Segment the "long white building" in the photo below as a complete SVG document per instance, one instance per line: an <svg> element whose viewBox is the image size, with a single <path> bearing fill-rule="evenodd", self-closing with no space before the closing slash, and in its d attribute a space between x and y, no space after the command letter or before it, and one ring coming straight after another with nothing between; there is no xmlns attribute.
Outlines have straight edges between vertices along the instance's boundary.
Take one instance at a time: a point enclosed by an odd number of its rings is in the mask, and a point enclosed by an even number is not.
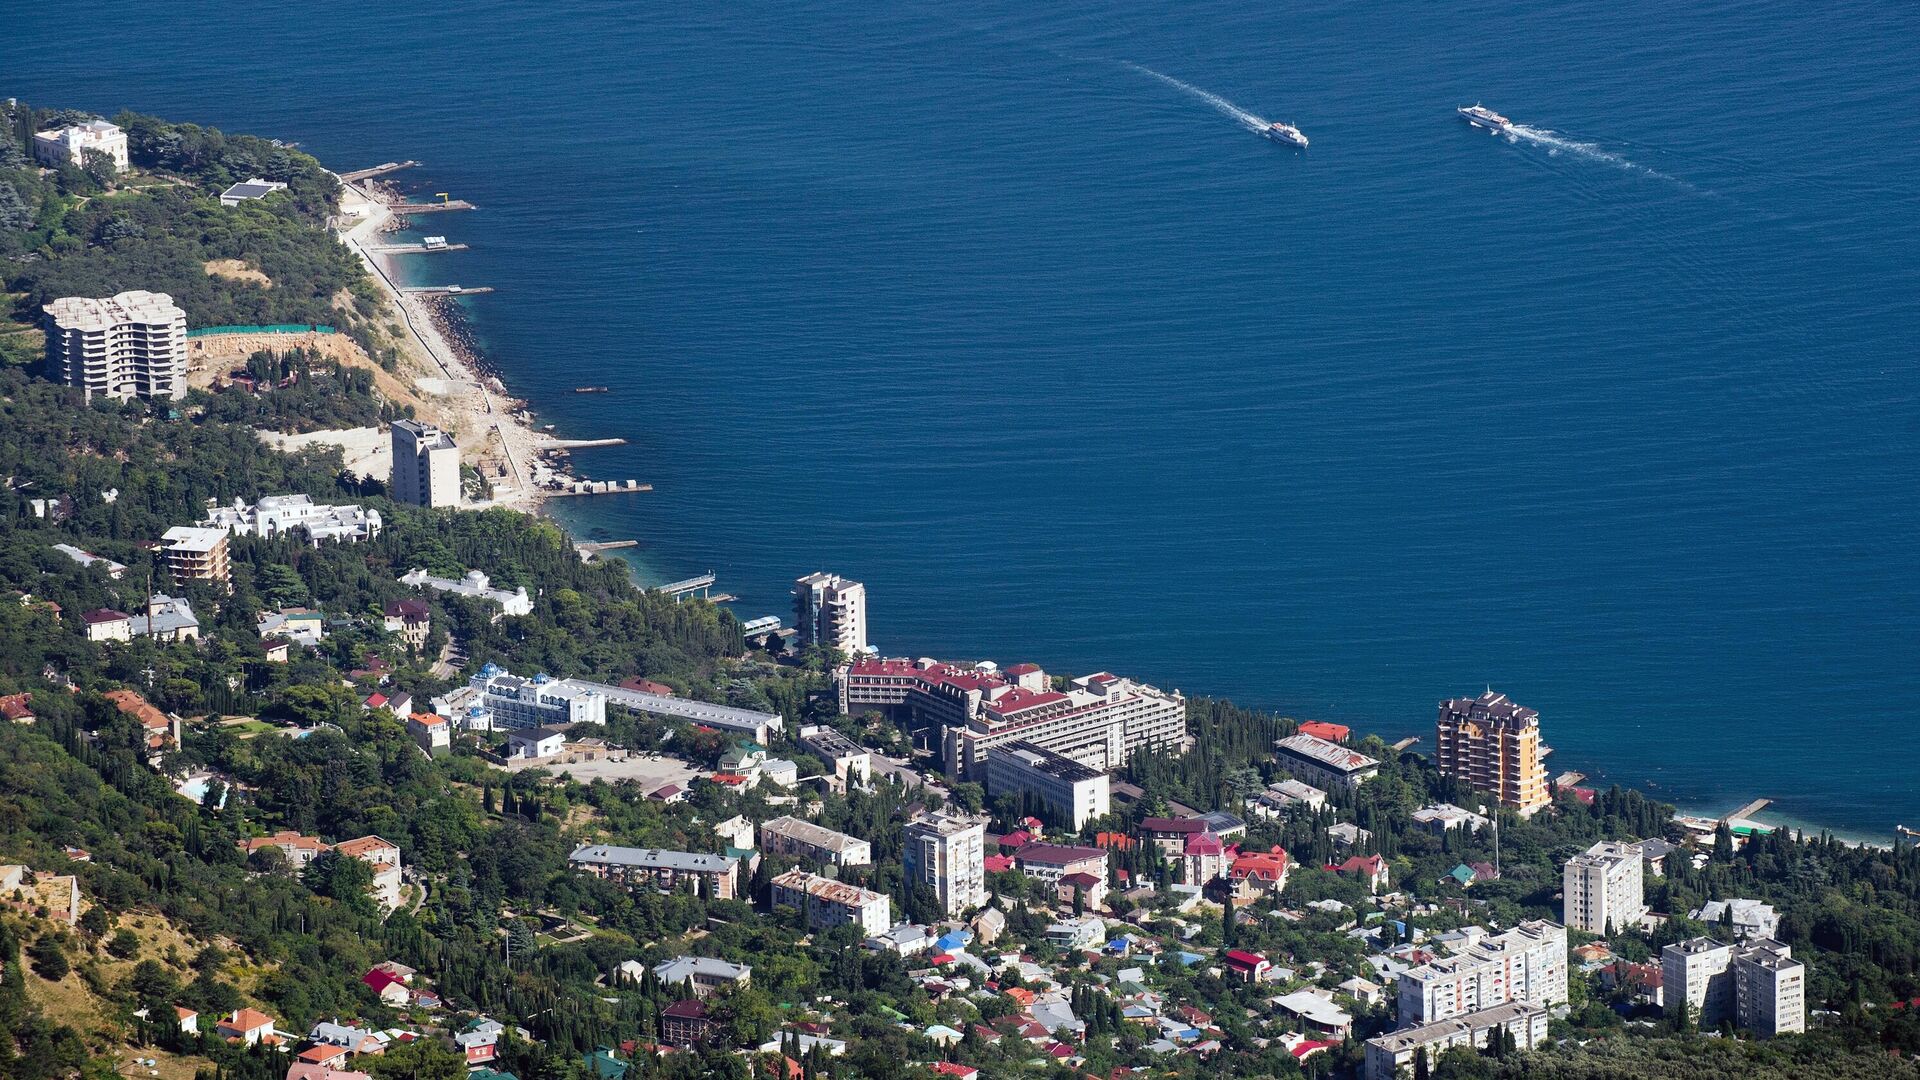
<svg viewBox="0 0 1920 1080"><path fill-rule="evenodd" d="M823 929L849 923L859 926L863 938L883 933L892 925L890 897L850 884L794 869L775 877L772 882L772 902L774 906L788 906L804 912L810 926Z"/></svg>
<svg viewBox="0 0 1920 1080"><path fill-rule="evenodd" d="M841 710L849 714L871 708L903 714L916 724L930 724L939 732L946 772L957 780L982 780L989 749L1021 740L1103 772L1120 768L1140 750L1174 754L1185 751L1187 703L1182 695L1102 672L1072 680L1064 690L1055 690L1045 671L1031 663L1000 669L991 664L961 665L930 660L862 658L842 667L836 674Z"/></svg>
<svg viewBox="0 0 1920 1080"><path fill-rule="evenodd" d="M1377 775L1379 766L1378 760L1333 742L1308 734L1297 734L1275 741L1276 762L1300 779L1327 789L1351 790Z"/></svg>
<svg viewBox="0 0 1920 1080"><path fill-rule="evenodd" d="M1363 1076L1368 1080L1394 1080L1412 1065L1420 1050L1425 1050L1430 1063L1436 1062L1444 1050L1457 1045L1485 1048L1492 1032L1503 1029L1514 1036L1515 1045L1520 1049L1532 1049L1547 1040L1550 1017L1546 1009L1522 1002L1512 1002L1453 1018L1402 1029L1366 1040Z"/></svg>
<svg viewBox="0 0 1920 1080"><path fill-rule="evenodd" d="M397 420L391 425L392 465L390 495L398 502L429 507L451 507L459 505L461 496L458 448L450 435L433 425L413 420Z"/></svg>
<svg viewBox="0 0 1920 1080"><path fill-rule="evenodd" d="M117 171L126 171L129 167L128 142L124 131L111 122L95 119L76 125L34 134L33 142L34 157L41 163L53 168L84 166L86 151L95 151L106 155L112 160Z"/></svg>
<svg viewBox="0 0 1920 1080"><path fill-rule="evenodd" d="M43 307L49 319L46 335L48 377L57 382L83 389L90 399L95 394L117 399L137 398L178 400L186 395L188 358L186 316L167 294L132 289L109 298L61 297Z"/></svg>
<svg viewBox="0 0 1920 1080"><path fill-rule="evenodd" d="M988 898L984 865L985 820L937 813L907 823L902 858L906 881L923 884L933 889L944 911L951 916L985 904Z"/></svg>
<svg viewBox="0 0 1920 1080"><path fill-rule="evenodd" d="M1664 946L1661 958L1664 999L1669 1009L1678 1009L1683 1000L1701 1030L1711 1030L1728 1021L1763 1037L1805 1030L1805 969L1786 944L1768 938L1735 945L1704 936Z"/></svg>
<svg viewBox="0 0 1920 1080"><path fill-rule="evenodd" d="M419 588L426 588L494 603L500 607L502 615L518 617L530 615L534 607L524 585L511 592L492 587L490 577L480 570L470 570L459 580L431 576L424 568L416 568L397 579L400 583Z"/></svg>
<svg viewBox="0 0 1920 1080"><path fill-rule="evenodd" d="M867 637L866 594L862 583L824 572L818 572L796 579L793 590L800 647L816 645L835 650L847 656L857 656L870 652Z"/></svg>
<svg viewBox="0 0 1920 1080"><path fill-rule="evenodd" d="M355 504L316 504L311 497L303 494L264 497L250 505L237 498L231 506L216 507L198 524L202 527L219 528L233 535L258 535L269 539L297 532L316 547L325 542L356 542L378 538L383 523L380 513Z"/></svg>
<svg viewBox="0 0 1920 1080"><path fill-rule="evenodd" d="M816 862L838 866L863 866L872 864L871 844L866 840L854 837L796 817L782 816L763 822L759 828L759 845L762 853L794 856Z"/></svg>
<svg viewBox="0 0 1920 1080"><path fill-rule="evenodd" d="M988 749L986 767L987 788L992 797L1021 792L1045 803L1054 815L1078 832L1088 821L1107 815L1111 810L1109 777L1104 773L1025 741L1016 741Z"/></svg>
<svg viewBox="0 0 1920 1080"><path fill-rule="evenodd" d="M490 662L470 679L469 686L479 692L479 705L490 715L492 730L519 730L582 723L601 725L606 723L606 696L595 689L565 680L556 680L543 674L528 678L514 675Z"/></svg>
<svg viewBox="0 0 1920 1080"><path fill-rule="evenodd" d="M1608 934L1636 926L1648 910L1643 897L1643 857L1635 844L1602 841L1594 844L1585 852L1570 859L1563 870L1563 900L1564 920L1567 925L1595 934Z"/></svg>
<svg viewBox="0 0 1920 1080"><path fill-rule="evenodd" d="M1398 978L1398 1024L1403 1028L1446 1020L1516 1001L1547 1008L1568 1001L1568 944L1566 927L1544 920L1532 920L1506 932L1479 940L1459 953L1401 973Z"/></svg>

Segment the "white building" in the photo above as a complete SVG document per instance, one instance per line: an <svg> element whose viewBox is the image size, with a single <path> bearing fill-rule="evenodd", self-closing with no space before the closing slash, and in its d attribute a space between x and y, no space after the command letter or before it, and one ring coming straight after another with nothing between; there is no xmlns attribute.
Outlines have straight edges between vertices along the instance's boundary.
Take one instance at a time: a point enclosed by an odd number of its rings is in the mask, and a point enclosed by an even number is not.
<svg viewBox="0 0 1920 1080"><path fill-rule="evenodd" d="M1664 997L1670 1009L1677 1009L1683 1001L1701 1030L1712 1030L1727 1022L1764 1037L1805 1030L1805 965L1792 958L1790 947L1768 938L1743 944L1728 944L1705 936L1665 946L1662 951L1662 978Z"/></svg>
<svg viewBox="0 0 1920 1080"><path fill-rule="evenodd" d="M823 759L831 768L834 776L846 783L866 787L871 785L871 753L833 728L820 725L809 725L801 728L798 733L800 745Z"/></svg>
<svg viewBox="0 0 1920 1080"><path fill-rule="evenodd" d="M788 906L804 912L810 926L823 929L849 923L859 926L863 938L881 934L892 925L889 896L796 869L780 875L772 880L772 902L774 906Z"/></svg>
<svg viewBox="0 0 1920 1080"><path fill-rule="evenodd" d="M1328 796L1326 792L1301 781L1289 778L1270 785L1262 792L1248 799L1247 806L1249 811L1259 817L1272 818L1282 816L1297 806L1305 806L1313 810L1318 810L1325 806Z"/></svg>
<svg viewBox="0 0 1920 1080"><path fill-rule="evenodd" d="M218 196L222 207L235 207L244 202L260 200L272 192L287 190L288 184L281 182L268 181L256 177L232 185Z"/></svg>
<svg viewBox="0 0 1920 1080"><path fill-rule="evenodd" d="M1545 1008L1568 1001L1568 948L1566 927L1543 920L1533 920L1501 934L1481 938L1458 953L1398 974L1398 1021L1402 1028L1448 1019L1517 1001Z"/></svg>
<svg viewBox="0 0 1920 1080"><path fill-rule="evenodd" d="M559 755L564 749L567 734L563 731L541 727L513 729L508 738L508 758L516 760L540 759Z"/></svg>
<svg viewBox="0 0 1920 1080"><path fill-rule="evenodd" d="M283 638L291 642L306 646L318 645L325 637L325 621L322 613L304 608L288 608L275 612L264 612L257 621L257 632L261 638Z"/></svg>
<svg viewBox="0 0 1920 1080"><path fill-rule="evenodd" d="M1298 778L1325 788L1351 790L1377 775L1379 764L1377 760L1336 743L1309 734L1296 734L1276 741L1275 746L1277 762Z"/></svg>
<svg viewBox="0 0 1920 1080"><path fill-rule="evenodd" d="M1424 1049L1430 1063L1435 1063L1448 1048L1459 1045L1484 1049L1492 1031L1504 1029L1513 1035L1515 1046L1522 1050L1534 1048L1547 1040L1550 1016L1545 1008L1522 1002L1511 1002L1444 1020L1408 1027L1370 1039L1365 1044L1364 1080L1393 1080L1405 1070L1410 1070L1419 1052Z"/></svg>
<svg viewBox="0 0 1920 1080"><path fill-rule="evenodd" d="M1744 940L1775 938L1778 932L1779 917L1773 906L1757 900L1736 898L1725 901L1712 901L1690 913L1689 917L1717 927L1730 918L1734 938Z"/></svg>
<svg viewBox="0 0 1920 1080"><path fill-rule="evenodd" d="M401 901L402 879L401 851L398 846L377 836L370 835L338 844L334 849L340 855L359 859L369 864L373 871L373 893L388 911L397 908Z"/></svg>
<svg viewBox="0 0 1920 1080"><path fill-rule="evenodd" d="M595 689L540 674L530 679L517 676L490 662L469 679L469 686L479 691L479 704L489 715L493 730L516 730L585 723L605 726L607 697Z"/></svg>
<svg viewBox="0 0 1920 1080"><path fill-rule="evenodd" d="M88 151L97 151L111 158L117 171L129 169L128 142L125 134L118 126L104 120L95 119L85 123L35 134L33 140L34 157L41 163L52 168L85 165L84 155Z"/></svg>
<svg viewBox="0 0 1920 1080"><path fill-rule="evenodd" d="M833 830L796 817L782 816L761 823L758 833L760 850L767 854L788 855L835 866L863 866L872 864L871 846L868 841Z"/></svg>
<svg viewBox="0 0 1920 1080"><path fill-rule="evenodd" d="M1489 818L1448 803L1438 803L1425 806L1409 815L1412 821L1434 835L1440 835L1451 829L1464 828L1476 834L1490 824Z"/></svg>
<svg viewBox="0 0 1920 1080"><path fill-rule="evenodd" d="M127 569L125 565L83 550L70 544L61 543L52 545L53 550L60 552L77 564L85 568L99 563L104 566L106 574L110 579L119 580L123 577Z"/></svg>
<svg viewBox="0 0 1920 1080"><path fill-rule="evenodd" d="M131 615L128 628L132 635L148 637L163 643L196 641L199 637L200 623L187 600L155 593L151 596L142 613Z"/></svg>
<svg viewBox="0 0 1920 1080"><path fill-rule="evenodd" d="M413 420L397 420L391 426L393 463L390 495L398 502L430 507L450 507L459 505L461 494L458 449L450 435L433 425Z"/></svg>
<svg viewBox="0 0 1920 1080"><path fill-rule="evenodd" d="M818 645L851 657L870 652L867 636L866 597L863 584L832 574L817 572L796 580L793 590L800 647Z"/></svg>
<svg viewBox="0 0 1920 1080"><path fill-rule="evenodd" d="M1106 773L1087 767L1072 759L1024 741L1017 741L990 748L987 753L986 785L990 795L1025 794L1045 804L1057 818L1077 832L1089 821L1105 816L1111 811L1109 778Z"/></svg>
<svg viewBox="0 0 1920 1080"><path fill-rule="evenodd" d="M988 898L984 866L984 820L937 813L907 823L902 857L906 880L931 887L938 897L943 911L952 916L985 904Z"/></svg>
<svg viewBox="0 0 1920 1080"><path fill-rule="evenodd" d="M1071 950L1096 948L1106 941L1106 926L1103 920L1095 916L1089 915L1074 919L1063 920L1049 925L1046 930L1047 940L1057 948Z"/></svg>
<svg viewBox="0 0 1920 1080"><path fill-rule="evenodd" d="M418 588L422 587L452 594L483 600L500 606L502 615L516 617L531 615L533 608L532 601L523 585L511 592L491 587L490 577L480 570L469 570L459 581L430 576L425 569L417 568L397 579L403 584Z"/></svg>
<svg viewBox="0 0 1920 1080"><path fill-rule="evenodd" d="M1563 870L1564 920L1566 925L1597 934L1608 934L1636 926L1648 910L1643 898L1643 860L1637 845L1603 841L1594 844L1584 853L1571 858Z"/></svg>
<svg viewBox="0 0 1920 1080"><path fill-rule="evenodd" d="M181 399L187 392L188 355L185 312L166 294L132 289L108 299L62 297L43 307L49 319L46 335L48 377L54 381L83 389L89 398L96 394L116 399Z"/></svg>
<svg viewBox="0 0 1920 1080"><path fill-rule="evenodd" d="M269 539L298 532L315 547L326 541L356 542L378 538L383 524L380 512L352 504L317 504L307 494L265 496L251 506L238 498L230 507L215 507L198 526L221 529L232 535L258 535Z"/></svg>

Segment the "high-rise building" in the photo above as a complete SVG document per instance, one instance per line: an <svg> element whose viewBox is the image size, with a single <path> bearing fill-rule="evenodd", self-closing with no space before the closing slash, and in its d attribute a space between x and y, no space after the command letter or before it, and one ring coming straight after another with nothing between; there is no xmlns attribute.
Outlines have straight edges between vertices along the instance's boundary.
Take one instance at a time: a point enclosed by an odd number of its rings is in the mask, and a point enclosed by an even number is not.
<svg viewBox="0 0 1920 1080"><path fill-rule="evenodd" d="M1566 925L1597 934L1609 934L1635 926L1647 911L1643 893L1643 860L1638 846L1627 843L1601 841L1568 861L1563 872L1563 908Z"/></svg>
<svg viewBox="0 0 1920 1080"><path fill-rule="evenodd" d="M224 586L230 585L230 572L228 535L225 529L190 526L176 526L163 533L163 553L171 576L178 582L202 581Z"/></svg>
<svg viewBox="0 0 1920 1080"><path fill-rule="evenodd" d="M187 344L185 315L168 294L133 289L108 298L62 297L44 306L49 321L46 336L48 378L60 383L84 389L89 398L96 393L110 398L179 399L187 393Z"/></svg>
<svg viewBox="0 0 1920 1080"><path fill-rule="evenodd" d="M112 122L96 119L85 123L34 134L33 145L35 157L43 164L53 168L85 166L85 152L94 151L104 154L112 160L116 170L125 171L129 166L128 143L125 132Z"/></svg>
<svg viewBox="0 0 1920 1080"><path fill-rule="evenodd" d="M1568 945L1566 927L1543 920L1532 920L1499 935L1483 938L1457 954L1399 973L1397 994L1398 1022L1402 1029L1461 1016L1516 1001L1547 1008L1568 1001Z"/></svg>
<svg viewBox="0 0 1920 1080"><path fill-rule="evenodd" d="M1442 775L1458 779L1476 790L1491 794L1501 806L1530 814L1551 803L1552 797L1543 762L1550 749L1541 742L1538 711L1511 703L1505 695L1489 691L1477 698L1457 698L1439 703L1435 762Z"/></svg>
<svg viewBox="0 0 1920 1080"><path fill-rule="evenodd" d="M985 904L987 899L984 863L985 820L935 813L907 823L902 859L907 882L927 885L936 893L943 911L952 916Z"/></svg>
<svg viewBox="0 0 1920 1080"><path fill-rule="evenodd" d="M1771 938L1731 945L1705 936L1665 946L1662 952L1662 987L1667 1008L1677 1010L1683 1002L1701 1029L1710 1030L1727 1022L1764 1037L1805 1029L1805 965L1792 958L1790 947Z"/></svg>
<svg viewBox="0 0 1920 1080"><path fill-rule="evenodd" d="M835 650L850 657L868 653L865 585L834 574L817 572L796 580L793 588L799 643L802 648L813 645Z"/></svg>
<svg viewBox="0 0 1920 1080"><path fill-rule="evenodd" d="M1111 812L1109 777L1105 773L1025 741L1013 741L987 751L986 772L988 793L997 798L1008 793L1025 795L1045 805L1051 814L1076 832L1088 822Z"/></svg>
<svg viewBox="0 0 1920 1080"><path fill-rule="evenodd" d="M459 450L450 435L433 425L413 420L396 420L391 426L393 460L391 495L397 502L430 507L451 507L460 504Z"/></svg>

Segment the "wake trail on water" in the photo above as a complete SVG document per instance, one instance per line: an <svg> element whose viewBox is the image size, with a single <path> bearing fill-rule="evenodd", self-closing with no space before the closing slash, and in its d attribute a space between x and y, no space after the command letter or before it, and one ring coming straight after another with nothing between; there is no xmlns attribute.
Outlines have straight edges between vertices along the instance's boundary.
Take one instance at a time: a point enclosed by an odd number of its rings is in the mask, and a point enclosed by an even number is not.
<svg viewBox="0 0 1920 1080"><path fill-rule="evenodd" d="M1565 137L1549 129L1539 129L1520 124L1511 124L1505 129L1510 142L1524 141L1546 147L1553 153L1566 153L1585 159L1609 165L1622 170L1670 182L1691 189L1692 185L1681 179L1637 163L1593 143L1579 141Z"/></svg>
<svg viewBox="0 0 1920 1080"><path fill-rule="evenodd" d="M1234 120L1251 132L1261 133L1269 126L1268 121L1242 108L1225 98L1176 78L1130 61L1119 61L1122 66L1162 82L1208 105L1222 114Z"/></svg>

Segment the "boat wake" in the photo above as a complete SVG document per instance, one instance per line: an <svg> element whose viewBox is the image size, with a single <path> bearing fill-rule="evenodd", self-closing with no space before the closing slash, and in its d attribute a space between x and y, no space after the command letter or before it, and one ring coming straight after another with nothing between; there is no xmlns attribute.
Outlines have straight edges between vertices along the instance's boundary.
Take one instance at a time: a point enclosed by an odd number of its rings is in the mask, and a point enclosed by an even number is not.
<svg viewBox="0 0 1920 1080"><path fill-rule="evenodd" d="M1548 148L1551 154L1565 153L1620 169L1683 185L1685 181L1647 166L1641 165L1592 143L1577 141L1560 135L1549 129L1537 129L1521 124L1510 124L1504 129L1510 142L1524 141Z"/></svg>
<svg viewBox="0 0 1920 1080"><path fill-rule="evenodd" d="M1225 98L1168 75L1129 61L1120 61L1123 66L1162 82L1208 105L1223 115L1234 120L1251 132L1262 133L1269 127L1268 121L1242 108Z"/></svg>

